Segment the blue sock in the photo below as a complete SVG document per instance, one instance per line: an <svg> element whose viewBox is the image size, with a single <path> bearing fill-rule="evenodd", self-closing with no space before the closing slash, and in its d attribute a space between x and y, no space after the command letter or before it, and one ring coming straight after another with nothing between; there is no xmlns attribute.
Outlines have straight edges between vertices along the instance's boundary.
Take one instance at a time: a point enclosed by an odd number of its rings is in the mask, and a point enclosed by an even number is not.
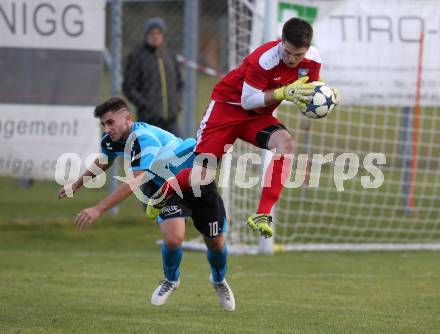
<svg viewBox="0 0 440 334"><path fill-rule="evenodd" d="M162 243L162 257L164 274L167 280L174 282L178 280L180 276L180 265L183 254L182 246L177 248L178 249L174 249L167 247L164 240Z"/></svg>
<svg viewBox="0 0 440 334"><path fill-rule="evenodd" d="M213 279L216 282L220 282L224 279L227 269L227 259L228 251L226 243L225 243L222 251L214 251L210 249L208 249L207 255L208 261L211 267L211 271Z"/></svg>

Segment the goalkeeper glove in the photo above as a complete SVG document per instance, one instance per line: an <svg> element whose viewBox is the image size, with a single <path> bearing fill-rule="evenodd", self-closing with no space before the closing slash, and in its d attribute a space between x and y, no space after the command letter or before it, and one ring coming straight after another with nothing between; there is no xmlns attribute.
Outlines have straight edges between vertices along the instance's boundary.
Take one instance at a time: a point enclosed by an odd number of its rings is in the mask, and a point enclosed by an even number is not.
<svg viewBox="0 0 440 334"><path fill-rule="evenodd" d="M335 105L336 106L341 103L342 98L341 97L340 93L339 92L336 88L332 88L333 96L333 101Z"/></svg>
<svg viewBox="0 0 440 334"><path fill-rule="evenodd" d="M332 100L336 107L341 101L341 97L338 90L336 88L332 88L333 95L333 99ZM319 77L318 81L321 82L326 83L326 80L324 78L320 77Z"/></svg>
<svg viewBox="0 0 440 334"><path fill-rule="evenodd" d="M340 105L341 100L342 100L338 90L336 88L332 88L333 95L333 99L332 100L336 107L339 103ZM320 77L319 77L318 81L321 82L326 83L326 80L324 78Z"/></svg>
<svg viewBox="0 0 440 334"><path fill-rule="evenodd" d="M332 88L333 95L333 99L332 100L336 107L341 101L341 97L338 90L336 88ZM319 77L318 81L321 82L326 83L326 80L324 78L320 77Z"/></svg>
<svg viewBox="0 0 440 334"><path fill-rule="evenodd" d="M281 87L275 90L274 91L274 98L278 101L286 100L291 102L301 109L305 108L307 103L311 101L313 96L314 90L314 86L310 84L307 84L309 77L305 76L286 86Z"/></svg>

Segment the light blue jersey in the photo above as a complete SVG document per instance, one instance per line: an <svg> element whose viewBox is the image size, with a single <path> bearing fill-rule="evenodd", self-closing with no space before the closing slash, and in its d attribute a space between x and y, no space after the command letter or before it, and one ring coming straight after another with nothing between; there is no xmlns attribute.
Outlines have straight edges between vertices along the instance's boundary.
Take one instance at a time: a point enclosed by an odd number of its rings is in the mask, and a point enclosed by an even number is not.
<svg viewBox="0 0 440 334"><path fill-rule="evenodd" d="M123 141L113 142L107 134L102 135L101 146L102 152L108 156L110 161L119 156L123 157L130 160L130 170L144 170L151 173L155 183L160 187L168 177L174 176L182 169L192 167L195 156L193 152L196 142L194 138L190 138L183 140L160 128L141 122L133 122L132 128L129 138Z"/></svg>

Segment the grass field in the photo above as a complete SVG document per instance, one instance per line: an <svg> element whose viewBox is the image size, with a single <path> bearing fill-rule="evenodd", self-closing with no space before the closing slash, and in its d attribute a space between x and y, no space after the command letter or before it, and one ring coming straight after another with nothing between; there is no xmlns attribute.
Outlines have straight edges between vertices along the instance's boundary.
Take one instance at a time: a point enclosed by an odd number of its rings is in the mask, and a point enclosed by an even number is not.
<svg viewBox="0 0 440 334"><path fill-rule="evenodd" d="M438 314L440 307L440 254L435 252L367 252L363 253L325 252L284 253L271 256L230 256L228 279L236 295L237 311L231 314L221 311L213 290L208 282L209 270L203 253L186 251L183 259L181 288L174 293L168 305L157 309L149 304L150 294L162 278L160 249L155 242L159 236L157 227L143 221L139 203L133 198L122 205L120 214L114 217L105 215L85 232L75 230L71 221L75 212L105 195L105 190L90 190L78 193L73 199L59 201L54 198L58 187L50 182L37 182L32 189L16 188L16 180L0 179L0 228L0 333L273 333L440 333L440 321ZM196 234L190 224L188 230L190 237Z"/></svg>
<svg viewBox="0 0 440 334"><path fill-rule="evenodd" d="M85 232L76 231L71 225L38 224L26 225L1 224L0 241L1 267L0 272L0 333L7 333L295 333L438 333L440 329L439 309L440 273L439 254L434 252L384 253L283 253L271 257L255 256L230 256L229 281L236 295L237 311L232 314L220 310L214 293L208 282L208 268L204 254L187 251L184 256L181 288L174 293L168 305L158 309L149 304L150 294L162 277L159 248L155 243L157 228L135 221L120 219L103 220Z"/></svg>
<svg viewBox="0 0 440 334"><path fill-rule="evenodd" d="M15 179L0 177L0 333L220 333L440 333L440 252L312 252L283 253L272 256L230 256L228 280L235 293L238 310L233 313L222 312L208 280L209 269L204 253L186 251L183 259L181 288L173 294L168 305L158 309L149 304L151 293L162 278L160 247L155 244L159 236L157 226L145 223L140 205L134 197L124 202L117 216L106 214L86 231L77 231L72 223L75 212L94 203L107 194L107 189L82 190L72 199L61 201L56 199L58 186L52 182L37 181L30 189L19 188ZM316 228L306 220L282 233L304 241L310 241L315 229L323 235L332 235L332 229L344 224L351 238L357 238L357 232L349 229L355 224L389 228L396 219L396 227L405 228L404 240L420 239L419 229L438 240L439 175L436 157L440 154L439 119L428 114L422 122L420 153L427 158L421 161L416 202L418 209L412 216L405 215L402 210L401 164L398 115L384 116L377 110L372 116L366 109L339 113L334 120L313 123L311 149L324 153L334 150L360 153L382 151L390 156L384 188L370 191L367 195L360 193L359 178L347 183L347 193L336 193L327 169L322 188L308 191L308 200L300 204L300 190L293 190L290 199L282 198L280 204L288 209L279 219L288 223L295 222L302 211L311 222L326 217L327 227L320 225ZM206 77L198 87L198 121L209 100L209 92L215 80ZM293 117L288 124L303 149L304 132L300 119ZM254 210L257 198L247 189L243 197ZM198 234L189 223L187 240ZM240 203L234 202L247 215L251 209ZM381 231L375 238L386 237ZM374 121L381 126L369 126ZM407 231L416 232L415 238ZM421 224L429 219L430 224Z"/></svg>

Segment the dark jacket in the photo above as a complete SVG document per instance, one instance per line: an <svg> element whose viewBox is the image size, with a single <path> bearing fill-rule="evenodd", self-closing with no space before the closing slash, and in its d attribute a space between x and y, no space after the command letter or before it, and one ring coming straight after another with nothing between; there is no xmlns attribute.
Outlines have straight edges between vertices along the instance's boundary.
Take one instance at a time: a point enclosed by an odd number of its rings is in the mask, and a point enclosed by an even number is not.
<svg viewBox="0 0 440 334"><path fill-rule="evenodd" d="M145 45L135 50L128 56L124 72L123 91L127 98L136 106L137 110L138 121L147 122L164 128L168 122L175 122L177 115L181 108L181 101L183 86L181 75L175 53L163 48L158 50ZM161 77L161 67L165 75Z"/></svg>

